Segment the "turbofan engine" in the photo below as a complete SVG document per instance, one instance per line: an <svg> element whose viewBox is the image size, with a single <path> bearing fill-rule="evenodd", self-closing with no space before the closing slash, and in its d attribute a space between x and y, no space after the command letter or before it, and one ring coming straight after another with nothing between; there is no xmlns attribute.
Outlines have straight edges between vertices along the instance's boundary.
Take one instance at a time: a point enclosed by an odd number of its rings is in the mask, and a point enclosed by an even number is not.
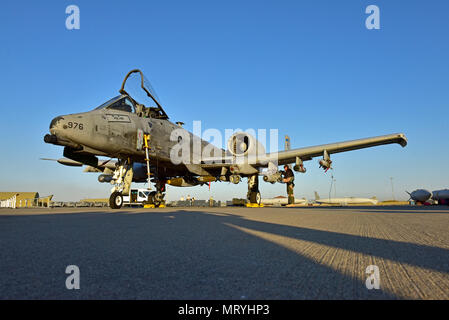
<svg viewBox="0 0 449 320"><path fill-rule="evenodd" d="M228 152L234 156L243 156L247 157L249 156L254 157L265 154L265 149L263 145L259 142L253 136L248 133L244 132L238 132L233 134L228 141L227 148L228 146Z"/></svg>

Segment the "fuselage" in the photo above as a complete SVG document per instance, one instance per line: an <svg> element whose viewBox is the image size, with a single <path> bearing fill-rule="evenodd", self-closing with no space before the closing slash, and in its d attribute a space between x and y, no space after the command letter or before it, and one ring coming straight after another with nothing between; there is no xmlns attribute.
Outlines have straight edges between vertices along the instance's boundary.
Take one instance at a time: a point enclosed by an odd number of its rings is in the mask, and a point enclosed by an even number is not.
<svg viewBox="0 0 449 320"><path fill-rule="evenodd" d="M214 152L221 155L224 151L195 136L190 132L166 119L148 117L124 110L119 110L106 106L87 112L60 116L54 119L50 125L51 136L46 137L44 141L65 146L76 152L122 159L130 159L134 162L145 162L145 151L143 147L143 134L150 134L149 145L150 161L152 165L160 161L168 165L172 162L171 154L173 147L189 141L187 145L190 149L188 155L192 163L201 158L201 151L207 147ZM202 147L194 147L194 140L197 145ZM126 100L126 95L121 98Z"/></svg>

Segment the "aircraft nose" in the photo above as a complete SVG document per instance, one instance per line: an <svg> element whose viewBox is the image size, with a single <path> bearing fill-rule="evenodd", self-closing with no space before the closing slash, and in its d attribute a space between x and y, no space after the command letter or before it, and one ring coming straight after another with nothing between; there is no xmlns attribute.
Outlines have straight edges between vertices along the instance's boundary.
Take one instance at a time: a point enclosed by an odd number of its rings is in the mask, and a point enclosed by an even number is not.
<svg viewBox="0 0 449 320"><path fill-rule="evenodd" d="M51 131L56 128L57 125L59 121L65 119L61 116L59 116L55 118L51 121L49 128L50 130Z"/></svg>

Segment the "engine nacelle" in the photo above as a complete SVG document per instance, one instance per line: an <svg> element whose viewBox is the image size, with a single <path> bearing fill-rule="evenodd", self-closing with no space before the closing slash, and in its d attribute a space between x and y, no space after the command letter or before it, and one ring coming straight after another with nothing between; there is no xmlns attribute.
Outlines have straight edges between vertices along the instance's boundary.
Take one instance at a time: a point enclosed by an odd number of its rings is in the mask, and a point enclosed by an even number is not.
<svg viewBox="0 0 449 320"><path fill-rule="evenodd" d="M237 132L230 137L227 144L228 152L234 156L256 157L260 155L265 155L265 149L263 145L255 138L251 135L245 132Z"/></svg>
<svg viewBox="0 0 449 320"><path fill-rule="evenodd" d="M267 182L274 184L274 183L278 182L282 182L282 173L280 172L275 172L277 173L269 174L265 175L263 178L264 181Z"/></svg>

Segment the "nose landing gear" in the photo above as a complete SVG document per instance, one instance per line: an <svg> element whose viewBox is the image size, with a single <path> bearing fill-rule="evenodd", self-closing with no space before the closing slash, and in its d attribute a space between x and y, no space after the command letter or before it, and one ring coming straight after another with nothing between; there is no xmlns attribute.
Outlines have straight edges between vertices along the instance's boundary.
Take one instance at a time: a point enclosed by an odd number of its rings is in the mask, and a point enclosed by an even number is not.
<svg viewBox="0 0 449 320"><path fill-rule="evenodd" d="M111 191L111 195L109 199L109 204L111 209L120 209L123 205L123 194L129 194L132 181L133 177L133 167L132 163L128 163L128 160L123 162L119 162L113 175L111 182L114 186Z"/></svg>
<svg viewBox="0 0 449 320"><path fill-rule="evenodd" d="M111 209L119 209L122 207L123 203L123 197L121 192L113 192L110 197L109 200L109 205Z"/></svg>

